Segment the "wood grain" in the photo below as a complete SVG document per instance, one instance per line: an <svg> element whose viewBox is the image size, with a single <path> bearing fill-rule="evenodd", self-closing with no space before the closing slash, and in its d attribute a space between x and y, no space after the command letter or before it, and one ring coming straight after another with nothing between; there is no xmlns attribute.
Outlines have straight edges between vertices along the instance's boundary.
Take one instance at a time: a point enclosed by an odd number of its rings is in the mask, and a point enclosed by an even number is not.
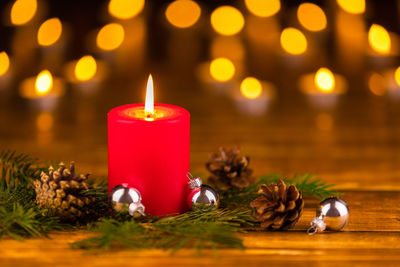
<svg viewBox="0 0 400 267"><path fill-rule="evenodd" d="M201 256L197 255L197 251L189 249L184 249L171 256L169 251L153 250L141 250L137 251L116 249L103 253L87 252L79 250L71 250L68 245L73 242L94 235L86 231L79 231L55 233L51 234L51 239L30 239L23 242L7 239L0 241L0 262L2 266L124 266L128 264L134 266L205 266L209 265L230 266L258 266L266 264L283 265L292 264L301 265L330 265L367 264L376 265L384 264L390 266L400 264L400 209L396 202L400 199L400 192L384 192L346 191L344 197L350 205L350 216L348 224L342 232L327 232L310 236L305 233L310 221L315 215L314 209L318 201L306 197L305 213L294 229L287 232L258 232L254 231L241 235L244 241L245 250L224 249L202 251ZM377 205L379 199L385 205Z"/></svg>

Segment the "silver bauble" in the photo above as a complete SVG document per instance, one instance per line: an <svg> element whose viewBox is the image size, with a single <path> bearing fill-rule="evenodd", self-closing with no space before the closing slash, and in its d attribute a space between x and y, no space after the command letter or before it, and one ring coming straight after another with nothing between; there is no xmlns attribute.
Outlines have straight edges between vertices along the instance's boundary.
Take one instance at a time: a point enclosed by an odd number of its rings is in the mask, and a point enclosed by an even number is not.
<svg viewBox="0 0 400 267"><path fill-rule="evenodd" d="M190 192L188 196L188 205L191 209L197 205L218 206L218 195L216 191L211 187L203 184L201 178L199 177L194 178L189 172L187 176L189 180L188 184L191 191Z"/></svg>
<svg viewBox="0 0 400 267"><path fill-rule="evenodd" d="M118 185L112 189L109 195L109 203L112 210L122 213L128 213L134 217L145 216L144 212L145 208L141 203L141 196L139 191L134 188L130 188L126 186Z"/></svg>
<svg viewBox="0 0 400 267"><path fill-rule="evenodd" d="M316 217L311 223L311 227L306 231L310 234L313 234L317 232L321 232L325 230L340 231L346 224L348 220L349 214L349 210L347 205L345 201L336 197L331 197L322 201L319 205L316 212Z"/></svg>
<svg viewBox="0 0 400 267"><path fill-rule="evenodd" d="M202 185L199 190L195 193L193 195L191 200L192 204L192 207L199 205L218 206L218 196L215 190L211 187L207 185Z"/></svg>

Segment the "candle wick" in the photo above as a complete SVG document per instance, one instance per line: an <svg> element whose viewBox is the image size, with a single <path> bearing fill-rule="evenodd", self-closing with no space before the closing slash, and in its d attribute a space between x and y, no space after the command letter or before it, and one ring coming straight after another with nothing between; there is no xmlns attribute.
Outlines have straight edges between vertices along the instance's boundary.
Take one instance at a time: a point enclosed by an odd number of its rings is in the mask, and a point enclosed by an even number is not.
<svg viewBox="0 0 400 267"><path fill-rule="evenodd" d="M145 120L148 121L153 121L155 116L155 113L153 112L145 112Z"/></svg>

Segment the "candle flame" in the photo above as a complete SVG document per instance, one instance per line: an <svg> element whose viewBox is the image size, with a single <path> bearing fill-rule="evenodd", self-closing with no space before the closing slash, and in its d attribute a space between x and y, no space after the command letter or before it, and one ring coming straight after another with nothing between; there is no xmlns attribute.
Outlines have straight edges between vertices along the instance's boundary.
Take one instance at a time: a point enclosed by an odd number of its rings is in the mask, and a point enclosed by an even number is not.
<svg viewBox="0 0 400 267"><path fill-rule="evenodd" d="M242 82L240 86L240 90L243 96L244 96L249 99L255 99L259 97L262 93L263 90L261 82L257 79L253 77L246 77Z"/></svg>
<svg viewBox="0 0 400 267"><path fill-rule="evenodd" d="M48 94L52 88L53 86L53 81L52 74L47 70L42 70L38 75L35 82L35 89L37 93L37 94L42 96Z"/></svg>
<svg viewBox="0 0 400 267"><path fill-rule="evenodd" d="M61 21L57 18L51 18L42 23L40 27L37 34L37 38L39 45L44 46L50 46L57 42L60 38L62 33L62 25Z"/></svg>
<svg viewBox="0 0 400 267"><path fill-rule="evenodd" d="M10 60L6 52L5 51L1 51L3 52L0 52L0 76L2 76L8 71L10 63Z"/></svg>
<svg viewBox="0 0 400 267"><path fill-rule="evenodd" d="M150 74L148 79L147 86L146 94L145 107L145 120L149 121L153 121L154 119L154 99L153 86L153 82L152 75Z"/></svg>
<svg viewBox="0 0 400 267"><path fill-rule="evenodd" d="M86 55L79 59L76 64L74 72L75 72L75 77L80 81L87 81L93 78L96 73L97 69L97 67L96 60L92 57L94 56Z"/></svg>
<svg viewBox="0 0 400 267"><path fill-rule="evenodd" d="M398 67L395 71L395 80L398 86L400 86L400 67Z"/></svg>
<svg viewBox="0 0 400 267"><path fill-rule="evenodd" d="M315 77L314 81L317 87L320 91L328 93L333 91L335 84L335 78L332 72L327 68L320 68L315 75Z"/></svg>
<svg viewBox="0 0 400 267"><path fill-rule="evenodd" d="M305 53L307 49L307 40L304 34L299 30L295 28L291 27L290 27L283 30L280 37L280 42L283 49L288 53L294 55L299 55Z"/></svg>
<svg viewBox="0 0 400 267"><path fill-rule="evenodd" d="M389 34L385 28L379 25L375 24L373 24L370 28L369 32L368 33L368 37L369 43L372 49L381 54L389 54L391 49L391 39Z"/></svg>
<svg viewBox="0 0 400 267"><path fill-rule="evenodd" d="M16 0L12 6L10 15L11 23L15 25L21 25L25 24L31 20L35 15L37 10L37 0Z"/></svg>

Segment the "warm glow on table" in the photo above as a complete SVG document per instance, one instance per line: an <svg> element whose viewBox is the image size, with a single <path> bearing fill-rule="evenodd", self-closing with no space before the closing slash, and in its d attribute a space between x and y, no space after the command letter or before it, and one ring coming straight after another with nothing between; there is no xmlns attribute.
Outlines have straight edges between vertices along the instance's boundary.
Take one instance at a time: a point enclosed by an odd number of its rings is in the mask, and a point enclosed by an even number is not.
<svg viewBox="0 0 400 267"><path fill-rule="evenodd" d="M58 41L62 33L62 26L61 21L57 18L51 18L42 23L38 31L37 38L39 45L45 46L49 46L53 44Z"/></svg>
<svg viewBox="0 0 400 267"><path fill-rule="evenodd" d="M36 14L37 8L37 0L16 0L11 9L10 20L11 18L11 23L15 25L21 25L25 24L31 20L34 16Z"/></svg>
<svg viewBox="0 0 400 267"><path fill-rule="evenodd" d="M368 38L369 44L372 49L378 53L383 54L388 54L390 53L391 45L391 41L390 36L386 29L380 25L374 24L370 27L368 34Z"/></svg>
<svg viewBox="0 0 400 267"><path fill-rule="evenodd" d="M261 82L257 79L253 77L247 77L241 82L240 89L242 95L249 99L254 99L258 98L261 94L263 90Z"/></svg>
<svg viewBox="0 0 400 267"><path fill-rule="evenodd" d="M365 12L366 4L365 0L337 0L338 5L345 11L352 14L361 14Z"/></svg>
<svg viewBox="0 0 400 267"><path fill-rule="evenodd" d="M54 119L52 114L48 112L42 112L37 116L36 120L36 124L37 128L40 132L44 132L48 131L52 128L54 123Z"/></svg>
<svg viewBox="0 0 400 267"><path fill-rule="evenodd" d="M210 75L216 80L222 82L228 81L228 80L232 79L235 73L235 67L233 63L229 59L225 58L218 58L213 60L210 64L210 69L209 67Z"/></svg>
<svg viewBox="0 0 400 267"><path fill-rule="evenodd" d="M116 49L117 48L121 45L123 41L125 36L125 32L123 26L117 23L109 23L100 29L100 31L98 32L96 41L97 45L100 49L107 50L107 51Z"/></svg>
<svg viewBox="0 0 400 267"><path fill-rule="evenodd" d="M97 68L96 60L92 56L88 55L86 55L79 59L76 64L74 70L75 76L78 80L82 81L86 81L91 79L96 74Z"/></svg>
<svg viewBox="0 0 400 267"><path fill-rule="evenodd" d="M8 56L6 52L5 51L1 51L3 52L0 52L0 76L2 76L7 73L8 69L9 69L10 61Z"/></svg>
<svg viewBox="0 0 400 267"><path fill-rule="evenodd" d="M53 84L53 78L51 73L47 70L42 70L38 75L35 82L35 89L38 95L41 96L48 94L52 88Z"/></svg>
<svg viewBox="0 0 400 267"><path fill-rule="evenodd" d="M145 4L145 0L110 0L109 4L108 5L108 10L111 15L117 18L122 19L129 19L134 17L141 13L143 9Z"/></svg>
<svg viewBox="0 0 400 267"><path fill-rule="evenodd" d="M177 0L170 3L167 8L165 14L168 21L174 26L180 28L187 28L193 25L197 22L200 17L201 13L201 9L199 5L195 2L190 0Z"/></svg>
<svg viewBox="0 0 400 267"><path fill-rule="evenodd" d="M299 55L304 53L306 51L307 47L307 40L304 34L299 30L295 28L290 27L283 30L280 37L280 42L282 47L287 53L295 55Z"/></svg>
<svg viewBox="0 0 400 267"><path fill-rule="evenodd" d="M377 73L372 73L374 74L371 74L368 81L368 85L370 90L374 95L381 96L385 94L386 92L386 83L385 79L382 75Z"/></svg>
<svg viewBox="0 0 400 267"><path fill-rule="evenodd" d="M394 73L395 80L398 86L400 86L400 67L396 68L396 69Z"/></svg>
<svg viewBox="0 0 400 267"><path fill-rule="evenodd" d="M211 15L211 24L214 30L218 33L224 35L232 35L236 34L242 30L244 26L245 21L243 16L241 12L237 9L231 6L220 6L213 11Z"/></svg>
<svg viewBox="0 0 400 267"><path fill-rule="evenodd" d="M281 7L280 0L244 0L245 4L248 10L253 14L260 17L267 17L275 15L279 11Z"/></svg>
<svg viewBox="0 0 400 267"><path fill-rule="evenodd" d="M302 26L308 30L313 31L320 31L326 28L327 24L327 19L325 14L323 10L318 6L314 4L310 3L303 3L301 4L300 4L297 10L297 16L299 21Z"/></svg>
<svg viewBox="0 0 400 267"><path fill-rule="evenodd" d="M335 86L335 78L332 72L327 68L321 68L316 72L314 80L316 87L322 91L327 93L332 92Z"/></svg>

